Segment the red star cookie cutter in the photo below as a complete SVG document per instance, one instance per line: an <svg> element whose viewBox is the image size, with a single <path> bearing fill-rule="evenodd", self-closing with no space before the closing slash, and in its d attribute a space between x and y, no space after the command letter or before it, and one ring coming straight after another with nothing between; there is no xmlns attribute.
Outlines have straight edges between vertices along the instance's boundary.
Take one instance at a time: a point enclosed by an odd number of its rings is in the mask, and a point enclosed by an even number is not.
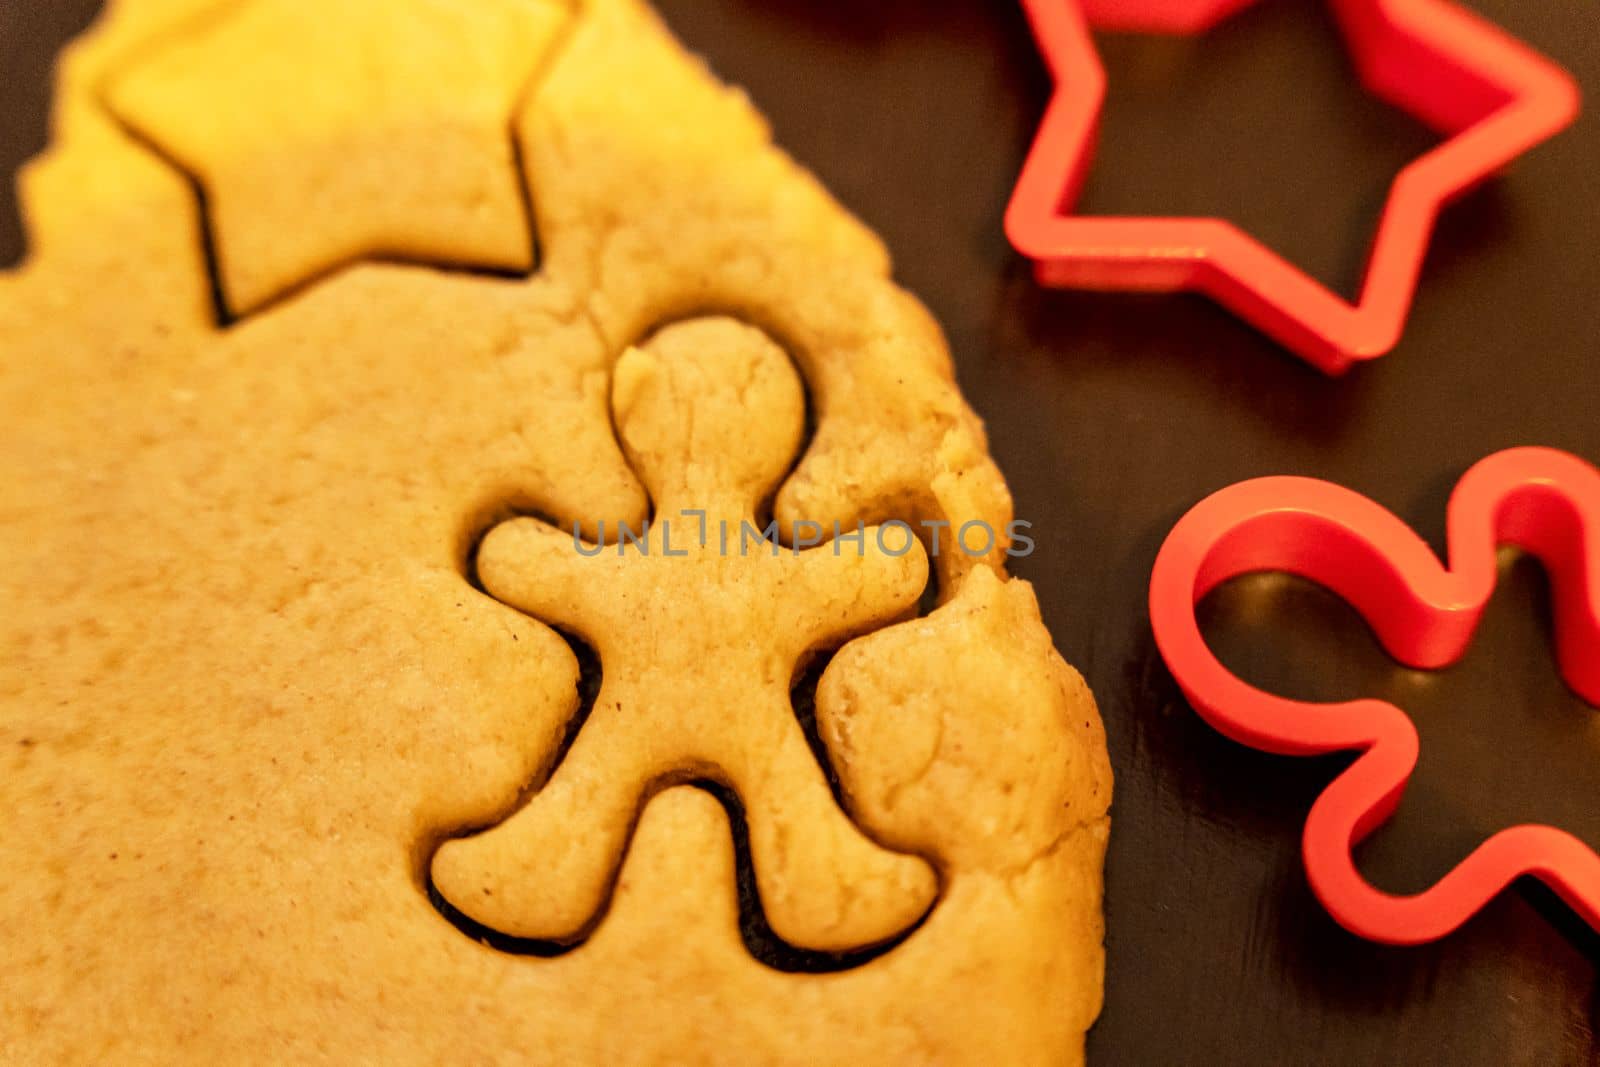
<svg viewBox="0 0 1600 1067"><path fill-rule="evenodd" d="M1159 651L1193 707L1218 731L1252 748L1295 757L1358 750L1362 755L1320 795L1307 817L1302 842L1305 867L1313 891L1336 920L1354 934L1386 944L1420 944L1453 932L1516 878L1529 874L1547 884L1592 926L1600 931L1600 857L1574 836L1548 826L1520 826L1495 834L1431 888L1412 896L1393 896L1375 888L1356 870L1352 848L1393 814L1418 759L1418 734L1404 711L1380 699L1317 705L1273 696L1235 677L1208 649L1196 620L1195 604L1221 583L1247 573L1283 570L1315 581L1345 599L1365 617L1390 655L1414 669L1439 669L1464 654L1496 583L1496 546L1514 544L1541 558L1552 579L1558 661L1568 685L1588 703L1600 705L1600 471L1572 455L1544 448L1519 448L1495 454L1472 468L1457 485L1448 507L1448 570L1420 538L1391 513L1353 491L1298 476L1264 478L1228 487L1202 502L1178 523L1159 552L1150 587L1150 615Z"/></svg>
<svg viewBox="0 0 1600 1067"><path fill-rule="evenodd" d="M1057 87L1008 209L1005 228L1015 249L1035 262L1036 277L1045 286L1107 290L1204 292L1327 374L1340 374L1356 362L1383 356L1397 344L1409 311L1434 222L1442 207L1573 122L1579 109L1579 90L1568 72L1499 29L1447 0L1330 0L1363 84L1377 96L1417 116L1449 139L1407 166L1396 178L1375 236L1358 302L1350 304L1230 223L1214 218L1094 217L1073 215L1092 158L1107 80L1088 27L1195 34L1257 0L1022 0Z"/></svg>

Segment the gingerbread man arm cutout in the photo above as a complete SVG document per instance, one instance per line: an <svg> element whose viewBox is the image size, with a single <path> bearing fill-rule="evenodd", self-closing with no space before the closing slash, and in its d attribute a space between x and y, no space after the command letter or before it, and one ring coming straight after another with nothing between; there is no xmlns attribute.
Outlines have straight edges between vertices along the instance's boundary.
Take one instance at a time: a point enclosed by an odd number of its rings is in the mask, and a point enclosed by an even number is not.
<svg viewBox="0 0 1600 1067"><path fill-rule="evenodd" d="M769 923L780 938L803 948L839 953L893 939L925 915L938 889L934 870L921 858L889 852L868 838L836 804L793 713L787 694L804 653L901 616L912 608L927 579L927 556L913 538L902 553L890 530L885 552L869 530L861 548L824 546L800 553L749 536L758 505L779 483L801 442L805 396L786 355L761 332L728 319L704 319L672 326L617 361L612 406L622 446L656 503L656 517L642 541L594 547L528 519L493 529L479 550L478 571L488 592L519 610L578 632L596 644L605 678L593 711L549 783L512 817L480 835L445 843L433 861L434 884L450 904L479 923L511 936L558 941L580 939L602 912L642 800L664 783L708 777L731 785L745 806L758 887Z"/></svg>

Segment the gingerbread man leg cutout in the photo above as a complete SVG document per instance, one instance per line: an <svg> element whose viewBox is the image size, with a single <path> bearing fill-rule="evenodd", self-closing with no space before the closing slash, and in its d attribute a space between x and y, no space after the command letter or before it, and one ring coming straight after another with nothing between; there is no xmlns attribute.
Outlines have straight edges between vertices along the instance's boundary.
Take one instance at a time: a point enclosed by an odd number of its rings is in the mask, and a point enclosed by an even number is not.
<svg viewBox="0 0 1600 1067"><path fill-rule="evenodd" d="M759 330L720 317L678 324L620 358L611 398L621 444L657 506L644 541L595 547L534 519L513 520L492 530L478 552L479 575L490 594L523 612L581 635L598 650L604 682L591 715L548 784L511 818L478 836L447 842L431 867L436 888L452 906L485 926L516 937L564 941L580 938L602 911L642 799L662 783L706 776L730 784L745 805L759 893L773 931L793 945L821 951L846 951L888 940L918 921L937 894L936 874L921 858L889 852L868 839L836 804L788 703L791 683L805 654L890 622L910 611L926 582L927 561L920 544L903 529L869 527L861 536L797 552L759 539L754 516L779 483L801 443L804 407L802 386L786 355Z"/></svg>

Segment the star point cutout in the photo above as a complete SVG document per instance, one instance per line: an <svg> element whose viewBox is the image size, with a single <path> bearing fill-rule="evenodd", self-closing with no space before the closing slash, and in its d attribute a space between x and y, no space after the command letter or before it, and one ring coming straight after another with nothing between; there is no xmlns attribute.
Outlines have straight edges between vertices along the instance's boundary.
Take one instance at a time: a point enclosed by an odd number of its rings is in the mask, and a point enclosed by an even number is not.
<svg viewBox="0 0 1600 1067"><path fill-rule="evenodd" d="M1409 945L1434 941L1459 928L1513 882L1528 875L1547 884L1589 925L1600 931L1600 856L1572 834L1547 825L1519 825L1490 836L1450 873L1420 893L1400 897L1372 887L1356 866L1352 850L1395 812L1419 758L1418 731L1402 708L1375 698L1323 705L1288 699L1258 689L1233 674L1207 647L1194 608L1209 592L1233 577L1262 572L1294 573L1323 586L1358 610L1391 657L1414 669L1439 670L1464 656L1498 582L1497 547L1511 544L1540 558L1551 579L1557 660L1566 683L1585 701L1600 708L1600 471L1573 455L1546 448L1514 448L1488 457L1462 476L1448 504L1447 565L1400 519L1370 500L1338 485L1297 477L1262 478L1224 488L1193 508L1168 535L1152 572L1148 606L1157 647L1188 701L1213 727L1239 743L1277 755L1304 756L1356 751L1357 759L1322 792L1307 817L1301 841L1310 887L1337 922L1358 936L1386 944Z"/></svg>
<svg viewBox="0 0 1600 1067"><path fill-rule="evenodd" d="M225 320L255 312L309 282L359 260L381 259L501 273L526 273L534 268L535 245L526 184L511 131L516 110L571 14L565 0L485 0L466 6L454 0L246 0L162 41L108 81L104 103L125 127L193 178L200 190Z"/></svg>
<svg viewBox="0 0 1600 1067"><path fill-rule="evenodd" d="M1063 288L1204 293L1331 376L1393 350L1403 332L1436 218L1443 206L1487 180L1521 154L1573 123L1579 108L1579 90L1568 73L1493 25L1446 0L1330 0L1362 83L1377 96L1421 119L1448 139L1404 168L1393 182L1357 301L1344 300L1237 227L1221 219L1083 216L1072 214L1090 167L1107 79L1089 28L1175 33L1198 33L1259 0L1022 0L1057 87L1006 214L1006 231L1016 250L1033 260L1040 284Z"/></svg>

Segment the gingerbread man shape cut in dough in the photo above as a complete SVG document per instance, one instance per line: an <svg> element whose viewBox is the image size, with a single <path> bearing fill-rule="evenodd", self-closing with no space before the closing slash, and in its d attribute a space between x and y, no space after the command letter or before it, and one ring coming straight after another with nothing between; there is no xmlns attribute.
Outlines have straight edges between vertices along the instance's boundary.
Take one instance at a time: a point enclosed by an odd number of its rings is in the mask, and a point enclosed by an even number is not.
<svg viewBox="0 0 1600 1067"><path fill-rule="evenodd" d="M445 842L431 863L434 885L447 902L474 921L511 937L563 942L582 938L601 915L643 802L665 784L707 777L731 786L745 807L758 890L772 931L793 946L840 953L888 941L920 920L938 893L936 873L922 858L889 852L866 837L836 803L789 703L791 685L806 655L905 616L924 590L928 559L906 530L871 527L861 537L797 551L749 536L758 507L773 494L802 442L805 399L798 375L784 352L758 330L723 317L674 324L620 358L613 373L612 406L621 444L657 507L645 539L593 546L534 518L518 518L492 529L478 550L478 575L489 594L527 614L575 633L596 647L604 677L594 708L548 783L511 817L480 835Z"/></svg>

